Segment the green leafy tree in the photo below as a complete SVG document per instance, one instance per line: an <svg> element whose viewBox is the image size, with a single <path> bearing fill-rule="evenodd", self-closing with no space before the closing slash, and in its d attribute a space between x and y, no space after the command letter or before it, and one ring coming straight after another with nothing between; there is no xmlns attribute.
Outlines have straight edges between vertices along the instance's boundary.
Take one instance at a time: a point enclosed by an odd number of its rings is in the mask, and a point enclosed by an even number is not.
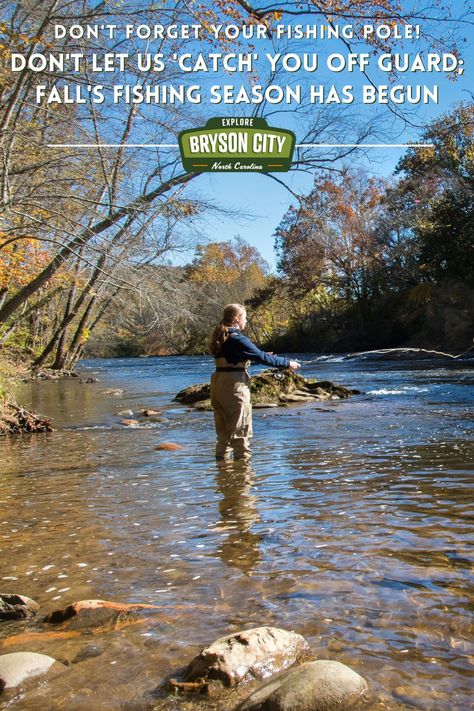
<svg viewBox="0 0 474 711"><path fill-rule="evenodd" d="M466 281L471 286L474 282L474 104L460 104L451 112L429 125L423 135L424 141L433 143L433 147L419 150L410 149L400 162L396 170L401 178L396 188L388 196L389 207L395 219L403 227L406 237L406 243L416 254L420 279L437 282L446 278Z"/></svg>

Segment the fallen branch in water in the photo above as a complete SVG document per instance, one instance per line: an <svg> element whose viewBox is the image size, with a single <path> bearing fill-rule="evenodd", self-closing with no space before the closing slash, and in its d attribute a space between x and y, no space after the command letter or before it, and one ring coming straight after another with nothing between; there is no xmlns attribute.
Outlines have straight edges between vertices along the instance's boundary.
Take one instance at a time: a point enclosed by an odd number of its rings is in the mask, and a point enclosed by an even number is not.
<svg viewBox="0 0 474 711"><path fill-rule="evenodd" d="M207 682L203 679L199 679L194 682L181 682L175 679L170 679L168 682L168 687L172 692L180 691L190 693L201 693L207 691Z"/></svg>
<svg viewBox="0 0 474 711"><path fill-rule="evenodd" d="M49 420L27 410L26 409L11 402L5 402L0 404L0 435L22 433L52 432L53 430Z"/></svg>

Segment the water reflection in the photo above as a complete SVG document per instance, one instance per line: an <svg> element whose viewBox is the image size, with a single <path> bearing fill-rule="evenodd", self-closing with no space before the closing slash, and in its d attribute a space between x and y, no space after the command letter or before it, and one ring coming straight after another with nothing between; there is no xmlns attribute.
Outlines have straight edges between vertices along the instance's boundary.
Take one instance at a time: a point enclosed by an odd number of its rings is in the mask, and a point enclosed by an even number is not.
<svg viewBox="0 0 474 711"><path fill-rule="evenodd" d="M216 462L217 472L217 492L222 497L219 503L219 511L222 519L218 525L218 531L229 532L218 550L220 559L226 564L237 568L247 575L251 575L255 568L259 565L261 559L260 546L263 536L251 530L254 525L260 521L257 505L257 498L252 491L255 480L255 473L250 463L237 460L226 460Z"/></svg>

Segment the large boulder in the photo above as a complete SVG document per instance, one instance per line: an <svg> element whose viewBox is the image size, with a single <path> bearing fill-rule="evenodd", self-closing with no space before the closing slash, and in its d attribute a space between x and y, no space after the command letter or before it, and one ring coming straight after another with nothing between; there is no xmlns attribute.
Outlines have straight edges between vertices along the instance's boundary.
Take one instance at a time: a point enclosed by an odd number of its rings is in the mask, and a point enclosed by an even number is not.
<svg viewBox="0 0 474 711"><path fill-rule="evenodd" d="M319 381L312 379L307 379L290 369L280 370L270 369L262 372L250 378L250 387L252 404L256 407L283 405L294 402L305 402L325 400L345 399L355 394L360 394L360 391L333 384L329 381ZM198 409L210 409L210 384L200 384L191 386L181 391L176 395L175 400Z"/></svg>
<svg viewBox="0 0 474 711"><path fill-rule="evenodd" d="M219 682L226 687L233 687L244 681L265 678L291 665L304 653L309 651L308 645L302 636L294 632L271 627L259 627L220 638L204 649L200 653L189 665L184 675L185 683L198 681Z"/></svg>
<svg viewBox="0 0 474 711"><path fill-rule="evenodd" d="M28 597L22 595L9 593L0 594L0 620L24 619L36 614L39 609L39 605L35 601Z"/></svg>
<svg viewBox="0 0 474 711"><path fill-rule="evenodd" d="M363 699L364 695L368 688L367 683L361 676L348 667L336 661L321 660L307 663L282 672L255 691L238 707L237 711L353 711Z"/></svg>
<svg viewBox="0 0 474 711"><path fill-rule="evenodd" d="M193 405L197 403L202 403L210 398L210 383L204 383L190 386L180 391L174 398L177 401L187 405Z"/></svg>
<svg viewBox="0 0 474 711"><path fill-rule="evenodd" d="M17 652L0 655L0 690L17 687L29 678L45 674L51 671L56 672L62 671L67 668L50 656L37 653L29 652Z"/></svg>

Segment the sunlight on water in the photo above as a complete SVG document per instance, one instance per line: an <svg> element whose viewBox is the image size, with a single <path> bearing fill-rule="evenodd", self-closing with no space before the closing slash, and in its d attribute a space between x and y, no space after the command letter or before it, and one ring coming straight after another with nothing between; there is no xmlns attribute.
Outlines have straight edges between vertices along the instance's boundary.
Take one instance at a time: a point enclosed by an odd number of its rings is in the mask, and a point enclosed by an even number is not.
<svg viewBox="0 0 474 711"><path fill-rule="evenodd" d="M66 672L49 684L36 685L11 702L7 696L0 708L86 710L123 708L123 702L138 700L215 638L241 629L266 623L303 633L316 656L345 662L368 679L372 693L371 710L427 709L434 711L470 709L473 649L469 646L470 622L472 499L468 494L473 458L472 368L460 365L323 361L303 367L303 373L364 390L366 394L346 401L255 411L252 465L214 463L212 414L188 410L171 401L177 390L208 378L211 364L205 357L85 362L88 376L96 371L100 382L83 385L76 380L38 383L22 387L19 397L54 419L55 433L3 440L0 493L1 589L25 594L39 601L44 614L76 600L95 598L155 604L161 607L140 616L140 623L107 633L61 640L44 634L26 642L9 638L23 630L24 623L3 623L2 652L34 650L70 662ZM162 408L162 418L131 428L121 426L121 412L145 407ZM177 442L185 447L177 452L155 451L159 442ZM94 656L72 664L81 650L95 646ZM189 701L162 708L201 708Z"/></svg>

